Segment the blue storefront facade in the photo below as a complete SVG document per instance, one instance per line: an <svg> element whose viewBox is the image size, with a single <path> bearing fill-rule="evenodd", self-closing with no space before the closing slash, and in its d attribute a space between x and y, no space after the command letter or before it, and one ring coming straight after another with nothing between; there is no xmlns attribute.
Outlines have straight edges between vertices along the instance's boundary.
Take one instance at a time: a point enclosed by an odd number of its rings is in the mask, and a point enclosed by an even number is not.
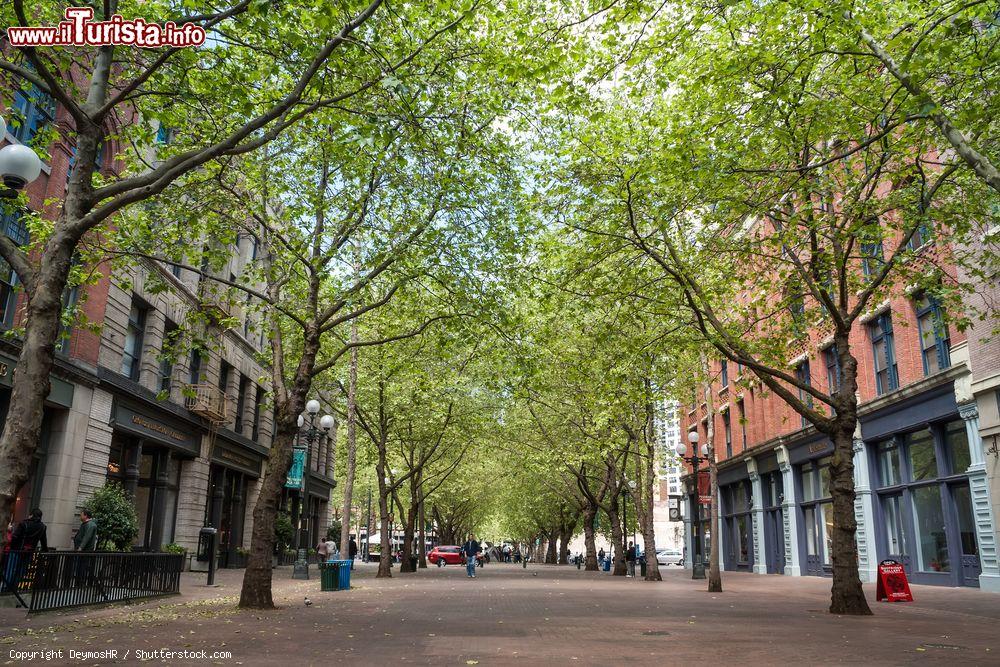
<svg viewBox="0 0 1000 667"><path fill-rule="evenodd" d="M873 401L862 407L854 448L858 561L863 581L874 581L879 561L890 558L903 564L912 583L975 587L1000 592L1000 564L997 557L996 531L975 402L957 403L953 377L943 373L932 382L918 383L888 402ZM743 455L718 464L720 563L725 570L796 576L830 576L833 518L829 468L833 443L810 427L752 448ZM688 511L695 496L688 495Z"/></svg>

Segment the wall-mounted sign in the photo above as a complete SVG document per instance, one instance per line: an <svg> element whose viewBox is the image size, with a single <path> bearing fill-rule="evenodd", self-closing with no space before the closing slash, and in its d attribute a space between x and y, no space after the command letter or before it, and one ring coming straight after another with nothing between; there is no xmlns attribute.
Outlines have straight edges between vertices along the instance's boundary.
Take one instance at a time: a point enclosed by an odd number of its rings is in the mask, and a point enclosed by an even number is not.
<svg viewBox="0 0 1000 667"><path fill-rule="evenodd" d="M292 454L292 463L286 478L285 488L304 490L306 454L306 448L294 447Z"/></svg>
<svg viewBox="0 0 1000 667"><path fill-rule="evenodd" d="M214 445L212 456L212 461L249 474L255 477L260 477L261 462L262 458L254 453L240 451L237 447L218 441Z"/></svg>
<svg viewBox="0 0 1000 667"><path fill-rule="evenodd" d="M188 426L174 420L169 415L160 415L154 416L122 402L116 399L112 423L115 429L127 432L142 438L148 439L172 448L179 449L196 456L200 453L201 445L201 436Z"/></svg>
<svg viewBox="0 0 1000 667"><path fill-rule="evenodd" d="M68 408L72 406L75 385L50 374L50 391L46 401ZM16 369L16 360L5 355L0 355L0 386L11 387L13 383L13 376Z"/></svg>

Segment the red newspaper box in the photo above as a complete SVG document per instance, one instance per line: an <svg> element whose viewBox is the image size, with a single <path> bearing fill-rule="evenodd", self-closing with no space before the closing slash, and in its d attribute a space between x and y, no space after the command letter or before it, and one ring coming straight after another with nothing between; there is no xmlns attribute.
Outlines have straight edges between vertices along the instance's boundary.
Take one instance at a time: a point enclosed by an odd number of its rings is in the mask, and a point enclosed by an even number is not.
<svg viewBox="0 0 1000 667"><path fill-rule="evenodd" d="M878 576L876 596L877 601L901 602L913 600L903 565L894 560L882 560L878 567Z"/></svg>

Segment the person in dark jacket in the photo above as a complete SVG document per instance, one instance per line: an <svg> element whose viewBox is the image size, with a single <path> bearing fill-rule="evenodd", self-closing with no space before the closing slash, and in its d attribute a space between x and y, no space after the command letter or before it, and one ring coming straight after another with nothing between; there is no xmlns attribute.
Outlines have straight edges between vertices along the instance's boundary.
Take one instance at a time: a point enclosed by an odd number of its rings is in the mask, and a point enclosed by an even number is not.
<svg viewBox="0 0 1000 667"><path fill-rule="evenodd" d="M97 547L97 523L92 517L89 511L85 509L80 511L81 524L73 540L75 550L80 551L96 551Z"/></svg>
<svg viewBox="0 0 1000 667"><path fill-rule="evenodd" d="M40 509L34 508L27 518L19 523L11 534L8 546L9 552L4 573L8 589L16 589L27 570L32 558L32 554L40 545L42 550L48 550L45 524L41 521L43 514Z"/></svg>
<svg viewBox="0 0 1000 667"><path fill-rule="evenodd" d="M48 549L46 531L46 526L42 521L43 512L36 507L31 512L28 518L19 523L12 534L11 551L35 551L40 544L42 552Z"/></svg>
<svg viewBox="0 0 1000 667"><path fill-rule="evenodd" d="M351 569L354 570L354 561L357 555L358 551L358 545L354 538L350 538L349 545L349 557L351 561Z"/></svg>
<svg viewBox="0 0 1000 667"><path fill-rule="evenodd" d="M630 541L626 553L626 557L628 577L635 577L636 549L635 545Z"/></svg>
<svg viewBox="0 0 1000 667"><path fill-rule="evenodd" d="M475 578L475 572L477 557L481 550L481 546L471 533L469 537L462 547L462 551L466 558L467 574L468 577Z"/></svg>

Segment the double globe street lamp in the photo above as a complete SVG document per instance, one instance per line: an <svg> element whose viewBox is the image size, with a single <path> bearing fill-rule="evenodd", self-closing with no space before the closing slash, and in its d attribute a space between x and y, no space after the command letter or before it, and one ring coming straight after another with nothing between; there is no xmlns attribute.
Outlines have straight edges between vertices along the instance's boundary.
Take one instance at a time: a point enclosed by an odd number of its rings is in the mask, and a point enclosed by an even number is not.
<svg viewBox="0 0 1000 667"><path fill-rule="evenodd" d="M692 564L692 579L702 579L706 578L699 531L701 522L700 511L699 466L702 459L708 460L710 449L708 443L703 444L700 450L701 456L699 454L698 443L701 437L697 431L692 431L687 435L692 448L692 454L687 457L687 446L682 442L678 442L675 446L674 451L679 458L691 464L695 482L695 490L696 500L692 507L691 518L693 535L691 560Z"/></svg>
<svg viewBox="0 0 1000 667"><path fill-rule="evenodd" d="M322 437L326 437L335 424L334 416L327 414L316 420L321 406L319 400L311 399L306 404L306 412L298 416L297 424L300 431L299 443L304 438L306 446L296 445L293 449L293 471L298 472L301 465L298 507L299 511L296 523L297 533L297 557L293 569L293 579L309 579L308 556L308 529L302 526L302 516L307 512L309 463L309 455L315 443Z"/></svg>
<svg viewBox="0 0 1000 667"><path fill-rule="evenodd" d="M0 149L0 179L5 187L0 191L0 197L7 198L13 198L17 196L17 192L33 181L40 175L42 164L38 155L27 145L11 143ZM0 117L0 141L6 136L7 126L5 121Z"/></svg>

